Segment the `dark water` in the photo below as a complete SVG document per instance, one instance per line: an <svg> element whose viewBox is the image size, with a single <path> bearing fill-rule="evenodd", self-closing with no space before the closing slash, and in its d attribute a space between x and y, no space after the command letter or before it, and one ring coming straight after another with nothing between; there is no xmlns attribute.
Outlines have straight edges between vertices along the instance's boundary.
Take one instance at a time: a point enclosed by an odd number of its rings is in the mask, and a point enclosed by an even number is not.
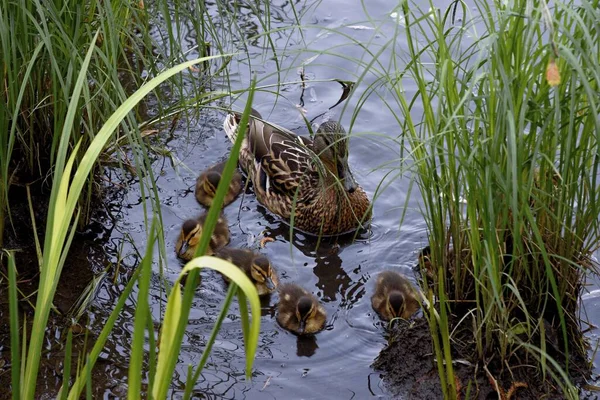
<svg viewBox="0 0 600 400"><path fill-rule="evenodd" d="M419 209L419 196L416 187L409 194L410 174L402 174L399 124L394 118L393 97L387 88L380 87L359 107L360 98L383 72L366 74L349 101L333 109L331 115L351 130L350 163L358 181L372 199L377 193L371 231L353 243L349 240L321 243L317 250L314 238L296 232L290 239L288 226L267 212L250 193L238 199L225 209L232 236L230 246L257 248L257 240L264 234L276 239L262 250L277 268L282 282L298 282L320 298L328 313L327 328L312 339L300 339L279 327L274 318L275 295L264 307L258 349L251 383L245 380L243 343L237 305L233 306L216 342L209 362L195 388L196 398L257 399L361 399L369 397L388 398L380 376L369 366L385 344L384 329L369 305L375 275L383 269L395 268L415 280L412 270L419 250L427 241L426 226ZM373 58L365 54L364 45L374 54L383 49L378 61L388 70L394 53L403 52L404 37L397 38L397 48L392 51L388 43L396 33L392 2L368 1L368 18L358 2L350 7L346 1L327 1L319 3L295 3L296 11L306 11L300 22L305 26L303 39L297 31L286 31L272 36L281 59L281 81L296 81L301 64L325 49L334 54L322 54L304 67L310 81L304 93L304 106L309 120L327 111L341 96L341 86L335 82L316 82L333 78L357 81ZM182 124L171 138L160 137L155 141L172 152L173 159L158 157L153 164L164 226L167 260L156 262L151 298L154 320L159 322L164 312L166 297L161 275L172 285L184 265L174 256L174 244L182 222L203 212L193 196L194 181L200 171L227 156L230 145L222 129L223 111L203 110L198 121L188 128ZM216 273L204 271L202 286L197 292L172 385L172 398L180 398L187 378L187 367L198 363L227 289ZM143 193L135 180L116 210L119 220L112 237L113 251L121 251L124 266L135 266L139 259L135 251L144 252L147 233L143 199L150 200L152 195L147 189ZM132 296L128 308L102 357L108 376L103 395L122 395L122 383L127 372L128 344L132 338L135 300ZM280 86L280 96L265 92L256 92L254 106L265 118L303 134L307 132L296 106L301 101L302 89L299 84ZM233 89L246 89L254 72L260 85L277 84L276 66L262 40L256 40L248 50L252 63L251 68L244 56L231 62L231 84ZM118 295L128 273L124 267L117 283L107 282L100 291L93 308L92 323L101 326ZM272 30L296 23L289 2L276 2L272 7ZM246 8L242 20L249 34L260 26L252 13ZM178 27L190 48L197 42L189 27ZM410 99L415 91L414 84L405 80L403 89ZM593 306L599 301L595 291L585 298L585 303ZM246 51L233 41L231 51ZM233 108L243 109L243 98L234 103ZM600 315L592 316L593 320L600 321Z"/></svg>

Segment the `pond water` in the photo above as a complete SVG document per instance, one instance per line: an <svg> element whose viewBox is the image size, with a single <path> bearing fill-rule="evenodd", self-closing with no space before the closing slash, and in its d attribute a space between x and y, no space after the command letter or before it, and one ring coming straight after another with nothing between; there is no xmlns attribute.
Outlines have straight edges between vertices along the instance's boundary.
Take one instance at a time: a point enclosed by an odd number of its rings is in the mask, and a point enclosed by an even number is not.
<svg viewBox="0 0 600 400"><path fill-rule="evenodd" d="M350 164L358 181L372 199L377 192L371 231L353 242L348 239L321 242L318 248L315 238L296 232L290 237L289 227L264 209L250 192L240 197L225 209L232 236L230 247L257 247L257 240L264 235L276 239L260 251L269 257L278 270L282 282L297 282L320 298L328 313L326 329L312 338L299 338L279 327L275 320L274 312L277 296L264 303L259 344L251 383L245 379L244 351L237 305L233 305L219 335L208 364L195 387L196 398L255 399L279 398L320 399L358 399L389 396L380 375L369 366L386 343L385 329L371 309L370 298L376 273L393 267L415 280L413 272L417 253L427 242L426 226L419 209L419 197L416 187L409 192L410 175L400 175L401 148L396 139L400 134L393 113L384 104L393 97L382 88L370 96L353 118L362 94L376 82L377 74L366 74L349 101L334 108L329 114L351 130ZM284 49L290 55L281 59L282 81L296 81L301 64L325 49L334 54L322 54L304 67L310 80L304 93L300 84L280 86L280 96L264 91L255 94L254 106L265 118L301 134L308 134L297 108L303 93L305 114L309 120L322 114L338 101L342 92L340 84L327 79L356 81L365 71L356 60L369 63L362 44L375 54L395 35L394 2L371 1L351 6L344 1L296 2L293 10L289 2L272 2L271 29L285 28L296 23L293 13L302 11L303 39L297 31L272 35L276 49ZM173 248L182 222L203 212L193 195L195 180L200 171L228 156L230 144L222 129L223 111L202 110L198 121L188 127L181 123L171 137L159 136L155 141L172 153L173 158L156 157L153 164L165 232L167 259L156 263L151 295L151 304L154 320L159 321L164 312L166 298L160 273L172 285L184 264L176 258ZM226 286L216 273L203 271L201 287L197 291L172 385L172 398L180 398L186 381L188 365L197 366L226 292ZM134 178L114 209L117 221L108 251L115 259L119 251L125 266L135 267L140 259L136 251L143 252L147 235L143 200L151 200L153 193L140 190ZM102 358L108 377L104 388L99 388L105 397L122 396L132 331L135 300L134 296L113 335ZM232 89L248 89L252 74L256 73L261 85L277 84L276 65L260 39L247 49L231 48L249 53L253 64L249 66L245 56L232 60L230 80ZM92 326L101 327L119 294L128 272L124 267L116 281L103 284L92 307ZM251 36L260 25L249 8L243 8L239 22ZM190 25L177 27L190 48L197 42ZM378 58L383 65L389 65L393 52L388 47ZM416 88L405 81L405 90L410 98ZM598 301L593 291L585 300L591 306ZM245 104L243 98L233 104L234 109L242 109ZM113 170L110 180L123 179ZM450 2L435 4L444 9ZM225 29L227 21L216 24Z"/></svg>

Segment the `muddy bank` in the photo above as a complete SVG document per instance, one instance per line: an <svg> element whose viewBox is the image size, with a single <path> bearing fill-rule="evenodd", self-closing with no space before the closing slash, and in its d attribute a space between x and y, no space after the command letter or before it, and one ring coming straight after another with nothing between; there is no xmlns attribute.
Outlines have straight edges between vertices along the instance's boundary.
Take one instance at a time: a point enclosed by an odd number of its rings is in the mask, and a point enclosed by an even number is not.
<svg viewBox="0 0 600 400"><path fill-rule="evenodd" d="M46 341L40 367L37 393L43 398L54 398L62 382L65 343L69 328L74 326L73 355L72 372L77 368L77 359L85 349L86 328L89 324L88 312L77 313L78 301L90 283L97 274L105 270L110 271L111 262L104 247L114 227L113 217L105 204L113 204L116 191L103 193L104 201L100 201L100 195L93 202L94 213L89 224L77 230L64 265L53 302L56 311L51 311L46 330ZM37 229L40 246L43 246L50 189L39 185L30 185L30 192L35 227L32 221L26 188L23 186L13 185L10 192L11 219L6 218L3 250L13 251L17 271L19 322L28 321L27 332L31 333L31 324L34 315L36 298L40 275L33 230ZM8 278L0 280L0 387L11 388L11 356L8 287ZM4 255L0 262L0 268L2 275L7 277L7 261ZM10 390L0 392L0 399L11 398ZM90 340L94 340L94 335L88 332L88 352Z"/></svg>
<svg viewBox="0 0 600 400"><path fill-rule="evenodd" d="M388 332L388 344L381 352L373 364L373 368L383 373L382 377L388 390L395 396L419 399L441 399L443 396L427 320L422 317L410 322L403 321L396 323ZM485 365L470 356L475 350L473 344L463 340L458 340L462 347L453 357L456 385L459 392L458 399L565 399L559 386L548 378L544 382L541 372L537 371L532 364L525 359L506 368L493 359ZM572 359L571 371L576 371L580 374L571 377L572 381L580 387L584 388L585 382L584 376L589 370L584 359ZM597 393L581 390L580 397L587 399L598 399ZM497 383L498 389L494 387L486 368Z"/></svg>

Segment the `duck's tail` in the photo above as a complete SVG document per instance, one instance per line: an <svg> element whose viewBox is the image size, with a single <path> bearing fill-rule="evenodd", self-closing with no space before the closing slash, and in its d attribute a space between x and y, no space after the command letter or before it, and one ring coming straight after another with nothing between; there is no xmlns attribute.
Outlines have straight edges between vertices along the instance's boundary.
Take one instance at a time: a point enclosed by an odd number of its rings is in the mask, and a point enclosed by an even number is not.
<svg viewBox="0 0 600 400"><path fill-rule="evenodd" d="M225 119L223 126L226 134L233 144L236 139L240 121L243 113L233 111L228 114ZM255 118L262 119L261 115L258 111L251 107L250 119Z"/></svg>
<svg viewBox="0 0 600 400"><path fill-rule="evenodd" d="M239 125L238 119L237 115L233 113L229 113L226 117L224 121L223 126L225 133L232 143L234 143L236 139Z"/></svg>

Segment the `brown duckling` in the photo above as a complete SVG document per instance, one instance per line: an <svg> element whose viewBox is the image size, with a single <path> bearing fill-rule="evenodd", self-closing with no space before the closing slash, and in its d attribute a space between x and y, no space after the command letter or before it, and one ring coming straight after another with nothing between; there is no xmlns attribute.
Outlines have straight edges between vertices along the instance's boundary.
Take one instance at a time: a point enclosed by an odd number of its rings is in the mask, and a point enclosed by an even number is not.
<svg viewBox="0 0 600 400"><path fill-rule="evenodd" d="M418 263L417 268L421 273L425 272L428 280L432 282L434 274L433 266L431 262L431 249L429 245L422 249L419 253L418 258Z"/></svg>
<svg viewBox="0 0 600 400"><path fill-rule="evenodd" d="M278 277L275 270L267 257L256 253L249 249L223 248L215 253L215 256L228 261L237 266L246 273L246 274L256 286L259 296L270 294L275 290L279 283ZM224 279L228 282L230 281L224 276Z"/></svg>
<svg viewBox="0 0 600 400"><path fill-rule="evenodd" d="M196 182L195 193L195 197L199 203L207 207L211 206L226 163L225 161L210 167L201 173ZM224 207L233 202L242 190L242 176L239 170L236 168L229 185L228 190L225 195L222 206Z"/></svg>
<svg viewBox="0 0 600 400"><path fill-rule="evenodd" d="M420 303L418 299L418 294L407 278L403 275L394 271L389 270L381 272L377 278L374 294L371 299L373 308L380 316L384 320L389 321L395 318L409 319L420 307Z"/></svg>
<svg viewBox="0 0 600 400"><path fill-rule="evenodd" d="M326 319L326 312L323 306L319 302L316 297L298 285L290 283L279 286L279 293L280 297L279 302L277 320L282 327L290 331L299 335L310 334L315 333L323 329Z"/></svg>
<svg viewBox="0 0 600 400"><path fill-rule="evenodd" d="M178 257L184 260L192 260L203 232L203 228L207 214L204 214L197 219L188 219L183 223L176 245L176 252ZM227 221L224 216L220 216L214 230L207 250L205 255L212 255L217 250L228 244L230 239L230 235Z"/></svg>

